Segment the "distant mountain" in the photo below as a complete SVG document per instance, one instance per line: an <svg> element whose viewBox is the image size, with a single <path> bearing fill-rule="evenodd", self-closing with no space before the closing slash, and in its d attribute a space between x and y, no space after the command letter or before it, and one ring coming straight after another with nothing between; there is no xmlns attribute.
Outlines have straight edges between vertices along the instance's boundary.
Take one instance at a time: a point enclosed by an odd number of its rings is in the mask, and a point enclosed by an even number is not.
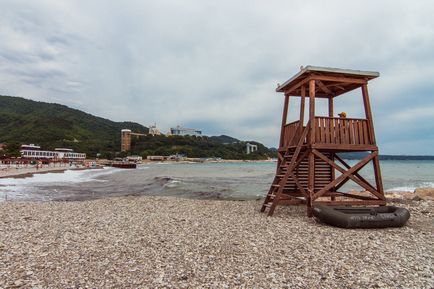
<svg viewBox="0 0 434 289"><path fill-rule="evenodd" d="M52 149L56 147L64 147L73 148L77 151L82 151L94 156L98 151L99 153L118 151L120 146L120 130L124 128L132 129L133 131L147 133L148 128L137 123L131 122L116 122L89 114L82 111L58 104L39 102L18 97L0 96L0 142L13 143L32 143L37 144L46 149Z"/></svg>
<svg viewBox="0 0 434 289"><path fill-rule="evenodd" d="M211 136L210 139L217 142L224 144L230 144L239 142L241 141L237 139L226 135L222 135L218 136Z"/></svg>

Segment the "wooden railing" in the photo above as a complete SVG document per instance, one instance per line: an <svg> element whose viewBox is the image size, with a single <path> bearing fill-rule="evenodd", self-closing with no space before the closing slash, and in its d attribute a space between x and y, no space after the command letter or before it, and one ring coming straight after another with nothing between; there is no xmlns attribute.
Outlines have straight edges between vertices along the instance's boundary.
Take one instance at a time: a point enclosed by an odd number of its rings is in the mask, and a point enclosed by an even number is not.
<svg viewBox="0 0 434 289"><path fill-rule="evenodd" d="M300 123L299 121L295 121L285 125L283 131L283 147L293 146L297 145L298 141L301 136L302 131L300 127Z"/></svg>
<svg viewBox="0 0 434 289"><path fill-rule="evenodd" d="M346 118L315 117L314 122L315 130L315 134L313 143L318 144L347 145L373 145L369 132L368 120L364 119ZM303 132L304 127L300 127L300 121L295 121L283 126L283 147L287 148L288 147L297 145ZM308 143L309 134L303 142L304 144Z"/></svg>
<svg viewBox="0 0 434 289"><path fill-rule="evenodd" d="M369 145L373 144L369 134L369 128L367 119L343 118L321 117L315 117L315 143L328 144L362 145Z"/></svg>

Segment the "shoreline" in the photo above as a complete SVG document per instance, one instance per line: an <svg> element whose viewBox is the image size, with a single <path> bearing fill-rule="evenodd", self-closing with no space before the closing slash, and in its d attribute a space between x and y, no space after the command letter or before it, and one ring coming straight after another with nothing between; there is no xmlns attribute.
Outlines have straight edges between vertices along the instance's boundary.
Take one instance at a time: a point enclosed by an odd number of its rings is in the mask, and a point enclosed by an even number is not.
<svg viewBox="0 0 434 289"><path fill-rule="evenodd" d="M410 209L411 217L407 225L401 228L347 230L316 223L305 215L305 208L292 206L278 208L273 218L259 212L261 201L245 201L241 202L185 199L173 197L135 197L131 196L76 202L16 202L0 203L0 257L2 261L0 268L0 287L33 288L154 288L169 287L184 288L223 287L356 288L431 288L434 284L432 262L434 262L434 245L432 219L434 215L434 204L429 201L414 201L399 205Z"/></svg>
<svg viewBox="0 0 434 289"><path fill-rule="evenodd" d="M99 166L95 168L80 167L72 166L68 166L70 165L63 167L44 167L37 169L35 167L29 168L12 168L12 167L5 171L4 170L0 171L0 179L9 178L17 179L20 178L27 178L37 174L58 173L63 173L68 170L86 170L91 169L102 168L102 166Z"/></svg>

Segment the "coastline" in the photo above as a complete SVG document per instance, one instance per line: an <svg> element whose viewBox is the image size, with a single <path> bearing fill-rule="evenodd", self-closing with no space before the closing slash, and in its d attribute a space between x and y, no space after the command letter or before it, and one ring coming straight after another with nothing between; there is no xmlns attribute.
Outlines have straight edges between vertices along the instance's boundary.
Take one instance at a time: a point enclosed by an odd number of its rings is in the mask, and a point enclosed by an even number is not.
<svg viewBox="0 0 434 289"><path fill-rule="evenodd" d="M95 169L93 168L92 168L72 166L66 165L68 166L52 167L44 167L36 169L36 167L19 168L11 167L9 169L0 171L0 179L5 178L24 178L31 177L36 174L59 173L63 173L68 170L80 170ZM96 168L100 168L102 167L98 167Z"/></svg>
<svg viewBox="0 0 434 289"><path fill-rule="evenodd" d="M434 284L433 272L434 252L433 226L434 208L432 201L412 201L400 205L408 208L412 216L405 227L374 230L346 230L319 224L306 217L304 207L279 207L272 218L258 212L262 201L195 200L172 197L141 197L111 198L78 202L0 202L0 247L0 287L45 288L139 288L183 287L195 288L212 287L217 288L228 287L351 288L398 288L431 288Z"/></svg>

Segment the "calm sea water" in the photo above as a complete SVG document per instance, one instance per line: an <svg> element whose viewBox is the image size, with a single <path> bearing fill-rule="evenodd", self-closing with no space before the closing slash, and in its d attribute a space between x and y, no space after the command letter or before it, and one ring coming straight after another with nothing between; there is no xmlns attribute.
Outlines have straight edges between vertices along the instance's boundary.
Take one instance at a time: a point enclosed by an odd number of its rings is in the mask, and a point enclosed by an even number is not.
<svg viewBox="0 0 434 289"><path fill-rule="evenodd" d="M265 195L273 178L277 163L269 162L240 162L236 163L153 164L141 165L137 170L126 170L110 168L80 171L67 171L63 173L57 173L39 174L29 178L19 179L0 179L0 201L9 200L74 200L91 199L114 196L139 195L152 195L175 196L194 198L237 199L252 199L259 198ZM382 161L381 166L385 190L404 191L412 191L418 187L434 187L434 161ZM368 180L373 180L373 171L370 166L360 172ZM358 185L350 184L343 189L357 189Z"/></svg>

